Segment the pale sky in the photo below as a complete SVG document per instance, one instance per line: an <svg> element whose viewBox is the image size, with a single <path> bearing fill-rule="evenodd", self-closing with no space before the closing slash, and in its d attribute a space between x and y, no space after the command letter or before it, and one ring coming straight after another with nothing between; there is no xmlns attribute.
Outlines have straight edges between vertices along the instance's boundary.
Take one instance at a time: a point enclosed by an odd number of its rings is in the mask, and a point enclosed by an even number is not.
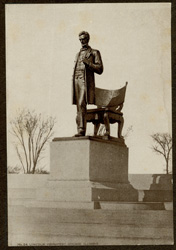
<svg viewBox="0 0 176 250"><path fill-rule="evenodd" d="M105 4L6 4L6 44L7 100L7 124L16 115L16 111L20 108L28 108L42 114L55 116L57 120L55 127L55 137L66 137L72 136L77 132L75 123L76 109L71 102L72 78L75 55L80 49L80 43L78 37L80 31L85 30L90 33L90 47L100 50L104 66L104 71L102 75L96 75L96 86L100 88L117 89L123 86L128 81L125 104L123 110L125 120L124 134L129 126L133 125L133 131L126 140L129 151L129 173L162 173L165 163L161 156L156 155L150 148L152 143L150 135L159 132L171 132L171 3L143 3L113 4L107 3ZM15 155L12 143L12 137L8 133L8 165L20 164ZM112 135L116 136L117 125L111 126ZM93 125L88 125L88 134L93 133ZM49 154L44 161L44 165L49 166Z"/></svg>

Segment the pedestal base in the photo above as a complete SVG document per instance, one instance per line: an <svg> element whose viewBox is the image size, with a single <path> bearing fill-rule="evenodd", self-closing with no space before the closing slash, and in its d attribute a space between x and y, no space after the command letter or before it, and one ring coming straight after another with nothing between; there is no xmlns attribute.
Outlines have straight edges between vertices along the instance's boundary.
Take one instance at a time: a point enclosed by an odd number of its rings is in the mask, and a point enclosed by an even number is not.
<svg viewBox="0 0 176 250"><path fill-rule="evenodd" d="M42 192L38 198L54 201L81 201L85 202L96 201L138 201L138 193L128 181L128 149L123 140L117 139L105 140L95 137L85 136L87 137L79 137L55 138L51 144L51 171L47 186Z"/></svg>
<svg viewBox="0 0 176 250"><path fill-rule="evenodd" d="M87 181L48 181L48 186L37 192L37 199L39 200L56 201L67 201L65 202L72 201L76 202L105 201L137 201L138 199L138 194L137 190L134 189L130 183L128 183L114 184L114 188L113 185L108 183L98 183Z"/></svg>
<svg viewBox="0 0 176 250"><path fill-rule="evenodd" d="M51 142L50 153L50 180L60 180L77 181L86 180L98 182L125 183L128 183L128 149L124 143L124 141L119 139L113 140L104 140L96 137L88 136L82 137L76 137L56 138Z"/></svg>

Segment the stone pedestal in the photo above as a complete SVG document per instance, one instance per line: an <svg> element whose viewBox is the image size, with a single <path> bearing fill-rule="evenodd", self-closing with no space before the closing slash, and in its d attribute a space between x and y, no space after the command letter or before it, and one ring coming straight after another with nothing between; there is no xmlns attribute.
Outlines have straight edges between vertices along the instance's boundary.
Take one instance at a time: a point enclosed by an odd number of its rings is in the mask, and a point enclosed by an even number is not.
<svg viewBox="0 0 176 250"><path fill-rule="evenodd" d="M51 169L50 176L50 180L89 181L105 182L118 183L128 183L128 149L124 143L119 143L118 140L114 141L109 141L86 136L88 137L79 137L57 138L51 143L50 160L50 165Z"/></svg>
<svg viewBox="0 0 176 250"><path fill-rule="evenodd" d="M124 143L124 141L119 139L104 140L97 137L86 136L84 137L76 137L56 138L51 142L50 153L50 176L48 182L48 186L43 193L44 198L40 195L41 199L46 198L44 199L55 201L78 201L82 202L101 201L137 201L138 197L138 193L130 184L128 180L128 149Z"/></svg>

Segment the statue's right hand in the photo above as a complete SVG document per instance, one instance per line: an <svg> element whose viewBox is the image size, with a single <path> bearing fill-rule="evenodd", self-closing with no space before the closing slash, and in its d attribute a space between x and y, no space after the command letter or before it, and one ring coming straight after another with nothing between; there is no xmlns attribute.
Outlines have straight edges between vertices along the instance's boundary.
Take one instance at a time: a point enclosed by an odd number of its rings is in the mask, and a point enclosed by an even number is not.
<svg viewBox="0 0 176 250"><path fill-rule="evenodd" d="M86 58L84 58L83 61L83 63L89 65L89 60Z"/></svg>

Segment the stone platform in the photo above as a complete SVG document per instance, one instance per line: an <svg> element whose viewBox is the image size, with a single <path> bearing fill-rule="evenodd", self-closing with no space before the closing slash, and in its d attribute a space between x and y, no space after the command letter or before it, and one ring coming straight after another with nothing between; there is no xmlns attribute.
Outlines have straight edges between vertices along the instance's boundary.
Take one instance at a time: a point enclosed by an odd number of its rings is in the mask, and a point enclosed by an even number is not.
<svg viewBox="0 0 176 250"><path fill-rule="evenodd" d="M101 139L100 137L84 136L86 137L76 137L56 138L52 141L50 151L50 158L51 160L50 165L51 171L46 188L39 192L37 199L38 198L54 201L81 201L85 202L94 201L138 201L138 193L128 181L128 149L124 142L124 140L111 138L110 140Z"/></svg>
<svg viewBox="0 0 176 250"><path fill-rule="evenodd" d="M10 176L16 179L14 181L8 177L8 221L8 245L11 246L76 246L88 245L92 246L109 245L171 245L174 243L173 232L173 210L172 203L162 195L167 190L154 189L159 186L154 185L153 189L147 190L141 190L140 187L133 188L128 179L128 149L123 140L113 139L107 140L95 137L70 137L68 138L55 138L51 144L51 173L47 176L38 175Z"/></svg>
<svg viewBox="0 0 176 250"><path fill-rule="evenodd" d="M130 210L84 209L74 209L39 207L31 207L13 205L8 208L8 230L9 234L8 241L8 246L41 246L47 246L90 245L169 245L173 244L173 218L172 211L160 210Z"/></svg>
<svg viewBox="0 0 176 250"><path fill-rule="evenodd" d="M168 202L156 202L153 196L153 202L143 202L143 199L137 202L105 201L86 201L80 200L87 194L80 196L81 189L91 181L70 181L48 180L49 175L14 175L12 174L8 176L8 246L40 246L99 245L169 245L173 244L173 218L172 203ZM80 201L64 201L65 197L69 200L73 196L75 200L76 195L70 192L75 192L75 186L77 186L77 196ZM68 188L67 196L65 192L66 187ZM103 185L96 181L96 185ZM124 190L124 185L122 182L122 190ZM141 183L144 183L144 179L142 179ZM141 180L141 176L137 177ZM78 188L77 182L80 184ZM60 200L57 199L60 195ZM125 193L124 191L118 193Z"/></svg>

